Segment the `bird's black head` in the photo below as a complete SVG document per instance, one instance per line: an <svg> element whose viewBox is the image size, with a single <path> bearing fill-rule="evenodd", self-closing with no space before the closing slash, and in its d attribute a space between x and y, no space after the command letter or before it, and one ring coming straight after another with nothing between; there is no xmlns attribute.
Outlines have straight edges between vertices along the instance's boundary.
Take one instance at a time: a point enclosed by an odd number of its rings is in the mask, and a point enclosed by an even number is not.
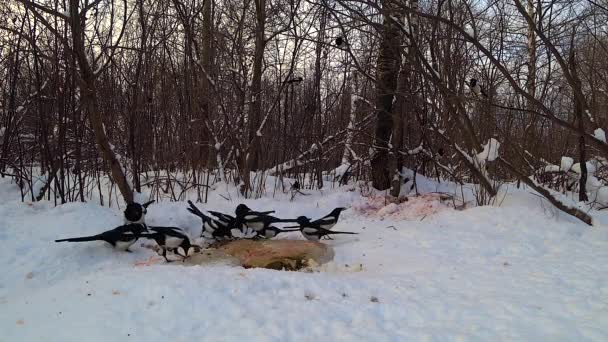
<svg viewBox="0 0 608 342"><path fill-rule="evenodd" d="M143 223L145 215L147 211L145 207L142 205L138 203L129 203L124 211L124 215L126 223Z"/></svg>
<svg viewBox="0 0 608 342"><path fill-rule="evenodd" d="M304 225L309 223L310 221L310 219L308 217L304 216L300 216L296 218L296 222L300 225Z"/></svg>
<svg viewBox="0 0 608 342"><path fill-rule="evenodd" d="M330 214L331 215L336 216L337 219L338 217L342 211L346 210L347 208L342 207L338 207L334 209Z"/></svg>
<svg viewBox="0 0 608 342"><path fill-rule="evenodd" d="M341 37L337 37L335 40L336 47L337 46L341 46L343 43L343 38Z"/></svg>
<svg viewBox="0 0 608 342"><path fill-rule="evenodd" d="M239 217L241 217L248 213L248 212L252 210L244 204L240 204L236 207L235 212L235 214Z"/></svg>
<svg viewBox="0 0 608 342"><path fill-rule="evenodd" d="M135 203L129 203L124 211L125 223L144 223L144 219L147 212L147 207L156 201L152 200L143 204Z"/></svg>
<svg viewBox="0 0 608 342"><path fill-rule="evenodd" d="M475 78L471 78L469 82L469 83L471 87L475 87L477 83L477 80Z"/></svg>

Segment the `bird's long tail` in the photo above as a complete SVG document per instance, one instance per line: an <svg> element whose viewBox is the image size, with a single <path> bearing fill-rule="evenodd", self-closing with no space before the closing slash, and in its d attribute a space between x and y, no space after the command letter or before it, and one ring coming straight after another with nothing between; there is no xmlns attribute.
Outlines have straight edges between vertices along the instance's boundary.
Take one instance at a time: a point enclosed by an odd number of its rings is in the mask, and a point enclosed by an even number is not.
<svg viewBox="0 0 608 342"><path fill-rule="evenodd" d="M298 221L295 219L280 219L277 221L275 222L286 223L293 223ZM285 228L289 228L291 227L287 227Z"/></svg>
<svg viewBox="0 0 608 342"><path fill-rule="evenodd" d="M186 209L191 213L204 219L205 219L208 217L204 214L189 200L188 203L190 206L191 207Z"/></svg>
<svg viewBox="0 0 608 342"><path fill-rule="evenodd" d="M102 240L101 235L93 235L95 236L91 236L81 237L71 238L55 240L55 242L84 242L93 241Z"/></svg>
<svg viewBox="0 0 608 342"><path fill-rule="evenodd" d="M336 231L330 231L326 234L360 234L355 232L350 232Z"/></svg>

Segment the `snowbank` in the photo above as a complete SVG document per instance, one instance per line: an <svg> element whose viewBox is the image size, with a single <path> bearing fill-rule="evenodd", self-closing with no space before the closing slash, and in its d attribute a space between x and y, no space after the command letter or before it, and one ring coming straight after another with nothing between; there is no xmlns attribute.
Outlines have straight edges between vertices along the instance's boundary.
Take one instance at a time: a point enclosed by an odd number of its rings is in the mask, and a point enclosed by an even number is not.
<svg viewBox="0 0 608 342"><path fill-rule="evenodd" d="M188 266L178 263L145 265L154 252L135 244L132 253L119 253L99 243L55 244L55 238L92 234L122 223L121 211L92 204L74 203L53 208L48 202L29 204L6 198L19 198L15 188L0 181L0 258L3 262L0 283L0 339L8 341L158 341L175 340L244 341L380 341L429 340L604 341L608 339L608 232L602 228L590 228L553 210L526 189L511 189L502 207L482 207L459 211L446 208L431 210L424 220L417 219L424 210L415 208L416 199L383 209L382 217L348 209L334 229L361 233L328 241L335 250L335 261L313 273L248 269L227 265ZM276 209L279 216L290 217L302 214L319 218L333 208L367 200L345 187L298 197L292 203L280 196L245 202L254 209ZM199 220L186 212L184 203L159 202L149 207L149 224L176 224L195 235L200 231ZM239 201L229 202L214 194L205 209L232 211ZM410 221L399 212L410 206L415 214ZM433 197L420 196L421 208L433 202ZM593 214L606 224L606 215L599 212ZM285 238L302 239L296 231Z"/></svg>

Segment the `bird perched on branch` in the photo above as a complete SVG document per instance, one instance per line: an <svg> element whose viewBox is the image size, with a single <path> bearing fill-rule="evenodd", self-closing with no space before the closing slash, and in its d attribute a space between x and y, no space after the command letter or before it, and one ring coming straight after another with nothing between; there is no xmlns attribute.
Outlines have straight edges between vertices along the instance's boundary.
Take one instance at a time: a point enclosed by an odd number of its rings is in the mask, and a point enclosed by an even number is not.
<svg viewBox="0 0 608 342"><path fill-rule="evenodd" d="M244 204L239 204L235 210L236 218L236 228L241 227L243 223L248 227L253 229L258 232L268 227L274 223L295 222L295 219L281 219L268 214L272 212L258 212L252 210Z"/></svg>
<svg viewBox="0 0 608 342"><path fill-rule="evenodd" d="M339 36L335 38L335 45L339 47L341 47L343 45L347 45L344 40L345 39L341 36Z"/></svg>
<svg viewBox="0 0 608 342"><path fill-rule="evenodd" d="M138 223L145 223L145 216L147 213L147 207L151 204L155 202L155 200L150 201L143 204L135 203L128 203L124 211L124 218L125 224Z"/></svg>
<svg viewBox="0 0 608 342"><path fill-rule="evenodd" d="M308 240L314 241L318 241L324 237L331 239L331 235L346 234L357 234L359 233L351 232L333 231L321 227L322 223L318 222L321 220L316 220L311 222L309 218L304 216L301 216L296 219L299 229L304 237ZM293 227L285 227L288 228L295 228Z"/></svg>
<svg viewBox="0 0 608 342"><path fill-rule="evenodd" d="M146 224L141 223L133 223L129 224L123 225L116 228L96 235L83 237L71 238L55 240L55 242L79 242L100 241L104 241L110 244L116 249L131 252L128 248L136 242L138 238L142 237L142 233L148 232Z"/></svg>
<svg viewBox="0 0 608 342"><path fill-rule="evenodd" d="M471 92L477 96L480 96L487 97L486 93L483 90L481 86L478 81L474 78L471 78L468 83L468 85L471 90Z"/></svg>
<svg viewBox="0 0 608 342"><path fill-rule="evenodd" d="M166 255L168 251L180 256L185 260L193 252L201 247L192 244L188 236L181 228L173 227L149 226L148 228L155 233L141 235L143 237L155 240L162 251L162 255L167 262L171 262Z"/></svg>
<svg viewBox="0 0 608 342"><path fill-rule="evenodd" d="M296 77L291 79L290 79L285 82L285 83L289 84L298 83L303 81L303 78L301 77Z"/></svg>

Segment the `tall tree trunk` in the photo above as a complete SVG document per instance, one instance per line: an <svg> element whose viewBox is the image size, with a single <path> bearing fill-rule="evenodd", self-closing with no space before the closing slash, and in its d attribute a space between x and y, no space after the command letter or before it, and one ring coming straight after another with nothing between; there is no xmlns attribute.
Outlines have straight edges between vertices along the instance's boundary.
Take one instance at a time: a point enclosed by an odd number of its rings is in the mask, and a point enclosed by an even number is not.
<svg viewBox="0 0 608 342"><path fill-rule="evenodd" d="M314 85L314 114L318 120L318 125L315 131L317 134L317 141L322 141L324 132L323 128L321 96L321 82L322 74L321 65L322 55L325 38L325 31L328 11L322 6L321 11L319 33L317 38L317 42L315 50L315 62ZM319 189L323 188L322 167L322 160L321 156L315 167L316 171L317 185Z"/></svg>
<svg viewBox="0 0 608 342"><path fill-rule="evenodd" d="M406 57L401 66L399 77L394 111L393 115L394 125L391 137L392 155L389 162L391 174L391 196L398 197L400 193L402 181L401 171L403 164L403 157L398 153L403 145L404 135L404 120L411 120L413 116L408 114L412 113L415 109L414 88L414 81L413 66L415 62L415 50L412 45L413 41L417 35L418 31L418 22L415 14L410 14L408 20L408 25L409 35L407 39L409 42L406 52ZM418 0L411 0L410 5L413 11L418 11Z"/></svg>
<svg viewBox="0 0 608 342"><path fill-rule="evenodd" d="M588 198L586 188L587 179L588 179L586 163L587 160L586 155L585 132L584 117L584 105L580 99L581 98L575 96L574 98L575 114L578 125L579 139L579 144L578 146L581 177L579 183L579 201L588 201ZM572 37L570 57L569 59L571 72L574 77L575 86L581 88L581 83L577 74L576 63L576 57L574 48L574 39L575 33L573 29Z"/></svg>
<svg viewBox="0 0 608 342"><path fill-rule="evenodd" d="M248 136L249 142L246 147L245 154L241 157L245 159L243 171L242 172L242 181L240 189L241 193L246 196L251 189L250 171L259 169L259 160L260 138L258 136L261 120L262 80L264 51L266 43L265 32L266 13L265 9L266 5L266 0L255 0L256 14L256 28L255 47L252 79L250 91L251 91L251 101L248 122Z"/></svg>
<svg viewBox="0 0 608 342"><path fill-rule="evenodd" d="M211 133L207 127L206 123L211 121L212 115L211 110L213 109L211 92L212 88L211 79L213 79L213 58L214 54L213 31L213 18L212 13L214 4L214 0L204 0L203 13L202 52L202 63L204 70L201 91L201 110L203 116L201 122L204 128L200 131L204 134L200 141L204 143L202 146L208 145L207 158L207 167L209 168L215 164L215 154L220 152L215 150L214 144L210 143L210 139Z"/></svg>
<svg viewBox="0 0 608 342"><path fill-rule="evenodd" d="M125 173L110 144L107 138L102 117L99 107L96 84L96 76L92 70L87 57L84 42L84 26L86 18L79 16L79 0L70 0L70 16L69 20L72 32L73 50L75 54L80 70L81 81L80 86L82 107L88 115L90 124L94 134L97 147L103 158L110 168L110 174L112 178L117 185L122 196L126 203L133 203L133 193L128 183Z"/></svg>
<svg viewBox="0 0 608 342"><path fill-rule="evenodd" d="M536 18L534 4L534 0L527 0L527 10L528 14L533 21L528 23L527 40L528 65L526 87L527 92L533 97L536 95L536 80L537 60L536 56L537 52L536 35L535 30L536 22ZM533 102L529 98L526 102L526 107L531 118L524 132L524 138L527 142L526 146L529 146L538 140L540 132L537 132L537 123L539 116L534 113L534 107Z"/></svg>
<svg viewBox="0 0 608 342"><path fill-rule="evenodd" d="M400 44L401 40L400 28L393 18L400 18L397 14L399 7L390 0L385 0L383 3L383 16L384 20L382 30L382 37L378 54L377 64L376 105L376 123L374 143L374 154L371 161L372 171L372 183L375 188L379 190L384 190L390 188L389 143L393 127L393 119L392 115L394 98L397 85L400 61Z"/></svg>

